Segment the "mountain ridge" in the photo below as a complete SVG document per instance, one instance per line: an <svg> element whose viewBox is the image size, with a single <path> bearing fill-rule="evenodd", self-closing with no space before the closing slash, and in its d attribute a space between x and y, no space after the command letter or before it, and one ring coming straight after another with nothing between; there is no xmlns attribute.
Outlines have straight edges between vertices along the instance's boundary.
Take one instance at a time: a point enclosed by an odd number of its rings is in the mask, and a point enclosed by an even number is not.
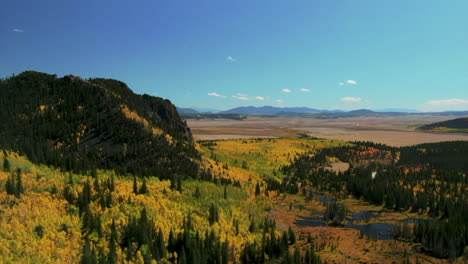
<svg viewBox="0 0 468 264"><path fill-rule="evenodd" d="M200 154L195 149L190 129L180 117L175 107L169 100L153 96L136 94L123 82L111 79L97 78L85 80L77 76L69 75L59 78L55 75L27 70L19 75L0 80L0 117L2 121L0 125L0 147L17 151L26 155L34 162L60 167L64 170L77 172L90 171L97 168L114 169L122 174L129 173L137 175L156 175L162 178L167 178L177 175L185 175L179 177L198 177Z"/></svg>
<svg viewBox="0 0 468 264"><path fill-rule="evenodd" d="M453 130L453 132L467 132L468 134L468 117L463 117L465 118L458 118L440 122L429 124L424 125L419 127L418 129L423 130Z"/></svg>

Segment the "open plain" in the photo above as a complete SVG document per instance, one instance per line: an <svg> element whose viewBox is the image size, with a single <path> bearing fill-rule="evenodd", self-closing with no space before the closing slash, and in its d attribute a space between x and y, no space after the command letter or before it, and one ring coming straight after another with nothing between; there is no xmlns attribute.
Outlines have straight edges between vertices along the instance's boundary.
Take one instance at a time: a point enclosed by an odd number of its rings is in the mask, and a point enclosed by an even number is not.
<svg viewBox="0 0 468 264"><path fill-rule="evenodd" d="M286 137L305 133L311 136L329 139L337 139L349 141L371 141L385 144L393 146L406 146L425 143L461 140L468 140L468 134L458 133L424 132L416 130L416 126L453 119L455 116L446 116L423 114L425 115L415 114L413 115L379 116L369 116L329 119L304 118L300 117L264 117L250 116L244 120L216 119L187 120L188 125L191 129L196 140L213 140L228 139L251 138L265 138Z"/></svg>

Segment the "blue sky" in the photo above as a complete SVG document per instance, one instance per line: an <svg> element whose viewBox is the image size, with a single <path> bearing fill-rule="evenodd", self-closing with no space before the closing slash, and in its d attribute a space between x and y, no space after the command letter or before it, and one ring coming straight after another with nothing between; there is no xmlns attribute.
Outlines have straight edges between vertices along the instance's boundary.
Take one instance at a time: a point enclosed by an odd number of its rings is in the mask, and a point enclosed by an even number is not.
<svg viewBox="0 0 468 264"><path fill-rule="evenodd" d="M382 1L370 0L289 0L183 1L173 0L131 1L125 0L101 1L41 1L5 0L0 7L0 76L5 77L27 70L36 70L60 75L72 74L84 77L104 77L122 80L137 93L146 93L167 98L179 106L225 109L246 105L304 106L322 109L359 109L407 108L428 111L453 110L468 110L468 4L467 0L435 1L403 0Z"/></svg>

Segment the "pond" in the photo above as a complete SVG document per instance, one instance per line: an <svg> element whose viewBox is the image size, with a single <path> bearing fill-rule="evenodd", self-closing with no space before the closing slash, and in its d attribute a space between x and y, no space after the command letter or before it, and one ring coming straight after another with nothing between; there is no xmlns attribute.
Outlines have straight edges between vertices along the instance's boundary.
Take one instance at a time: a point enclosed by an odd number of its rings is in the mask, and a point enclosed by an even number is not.
<svg viewBox="0 0 468 264"><path fill-rule="evenodd" d="M394 239L395 235L399 229L399 225L388 223L367 223L363 224L355 223L353 222L369 221L370 219L379 217L383 211L374 211L364 210L356 213L352 213L352 218L345 218L349 221L343 226L347 228L352 228L363 232L365 235L378 240L387 240ZM296 225L306 227L304 226L311 227L327 226L326 222L323 216L325 212L320 212L310 217L298 216L299 219L295 222ZM399 221L405 223L413 223L418 220L409 218Z"/></svg>
<svg viewBox="0 0 468 264"><path fill-rule="evenodd" d="M361 225L357 225L349 223L344 227L352 228L361 231L366 235L374 239L381 240L387 240L394 239L395 234L399 229L400 228L396 225L387 223L372 223Z"/></svg>
<svg viewBox="0 0 468 264"><path fill-rule="evenodd" d="M379 211L367 210L363 210L356 213L354 213L352 217L353 221L369 221L370 219L379 217L381 214L381 212Z"/></svg>
<svg viewBox="0 0 468 264"><path fill-rule="evenodd" d="M323 217L306 217L298 216L303 219L300 219L295 222L297 226L308 226L315 227L322 226L326 226L326 224L324 221Z"/></svg>

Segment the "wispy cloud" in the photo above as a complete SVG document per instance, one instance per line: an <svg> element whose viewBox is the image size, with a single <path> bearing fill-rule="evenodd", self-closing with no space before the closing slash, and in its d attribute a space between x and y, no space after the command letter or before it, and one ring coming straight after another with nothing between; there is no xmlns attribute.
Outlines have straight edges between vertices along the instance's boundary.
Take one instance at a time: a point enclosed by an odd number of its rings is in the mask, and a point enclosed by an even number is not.
<svg viewBox="0 0 468 264"><path fill-rule="evenodd" d="M219 97L222 98L226 98L226 96L218 94L219 93L213 92L212 93L208 93L209 96Z"/></svg>
<svg viewBox="0 0 468 264"><path fill-rule="evenodd" d="M291 93L293 91L289 89L282 89L282 92L289 93Z"/></svg>
<svg viewBox="0 0 468 264"><path fill-rule="evenodd" d="M356 85L357 83L357 81L353 80L348 80L346 81L349 85L350 84Z"/></svg>
<svg viewBox="0 0 468 264"><path fill-rule="evenodd" d="M345 97L341 98L342 103L343 102L347 102L356 103L362 102L362 98L358 97Z"/></svg>
<svg viewBox="0 0 468 264"><path fill-rule="evenodd" d="M458 110L468 110L468 100L456 98L451 98L453 99L430 100L425 103L419 107L420 109L424 111L437 111Z"/></svg>
<svg viewBox="0 0 468 264"><path fill-rule="evenodd" d="M226 59L228 61L235 62L238 60L234 58L230 56L229 55Z"/></svg>
<svg viewBox="0 0 468 264"><path fill-rule="evenodd" d="M301 88L300 91L305 92L309 92L310 90L306 88Z"/></svg>
<svg viewBox="0 0 468 264"><path fill-rule="evenodd" d="M265 98L261 96L256 96L255 99L260 100L264 100Z"/></svg>
<svg viewBox="0 0 468 264"><path fill-rule="evenodd" d="M249 100L249 98L245 96L243 96L233 95L232 97L238 100Z"/></svg>
<svg viewBox="0 0 468 264"><path fill-rule="evenodd" d="M11 31L18 33L23 33L24 31L24 30L16 28L15 28Z"/></svg>
<svg viewBox="0 0 468 264"><path fill-rule="evenodd" d="M276 103L280 104L284 103L284 100L280 99L279 99L275 101L277 102Z"/></svg>
<svg viewBox="0 0 468 264"><path fill-rule="evenodd" d="M344 82L340 82L338 83L340 86L344 85Z"/></svg>

